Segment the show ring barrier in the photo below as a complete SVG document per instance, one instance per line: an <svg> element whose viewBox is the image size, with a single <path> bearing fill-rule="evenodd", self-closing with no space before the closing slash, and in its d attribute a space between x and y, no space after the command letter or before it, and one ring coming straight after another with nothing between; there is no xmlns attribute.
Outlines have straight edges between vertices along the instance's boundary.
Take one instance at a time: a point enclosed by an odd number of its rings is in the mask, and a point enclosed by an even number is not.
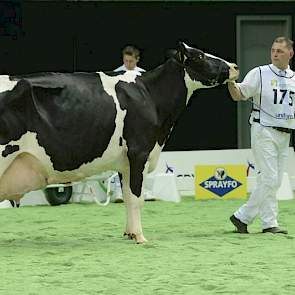
<svg viewBox="0 0 295 295"><path fill-rule="evenodd" d="M194 180L195 182L194 167L197 165L220 165L225 163L230 164L237 164L248 165L247 188L248 194L252 192L255 184L256 175L252 153L250 149L236 149L232 150L189 151L179 152L162 152L160 156L158 164L154 172L148 175L145 185L152 195L161 200L179 202L182 196L188 195L191 196L195 195ZM98 181L102 182L102 175L98 175L79 183L73 183L73 189L72 202L78 202L82 201L97 202L104 204L108 204L111 200L111 187L108 200L107 193L108 184L104 181L104 190ZM288 200L293 199L293 192L295 188L295 157L293 148L290 148L288 162L286 169L283 175L282 184L277 193L277 200ZM44 195L43 191L36 191L26 194L21 201L21 206L28 205L49 205ZM0 203L0 208L8 208L12 206L9 201L4 201ZM56 185L62 190L63 185ZM108 185L111 186L112 180L111 178Z"/></svg>
<svg viewBox="0 0 295 295"><path fill-rule="evenodd" d="M167 201L180 202L181 198L177 187L175 174L171 173L158 173L152 176L148 175L146 182L146 186L150 189L152 195L157 199Z"/></svg>

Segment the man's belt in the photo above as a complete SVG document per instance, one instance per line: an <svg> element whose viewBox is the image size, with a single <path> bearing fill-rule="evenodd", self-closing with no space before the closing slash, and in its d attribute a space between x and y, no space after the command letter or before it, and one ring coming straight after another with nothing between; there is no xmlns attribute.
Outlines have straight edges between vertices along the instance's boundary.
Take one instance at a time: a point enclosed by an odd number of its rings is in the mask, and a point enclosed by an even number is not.
<svg viewBox="0 0 295 295"><path fill-rule="evenodd" d="M291 133L292 129L290 129L282 127L276 127L272 126L272 128L278 131L286 133Z"/></svg>
<svg viewBox="0 0 295 295"><path fill-rule="evenodd" d="M292 129L281 127L276 127L272 126L270 127L278 131L286 133L291 133L292 131ZM253 122L260 123L260 119L253 118Z"/></svg>

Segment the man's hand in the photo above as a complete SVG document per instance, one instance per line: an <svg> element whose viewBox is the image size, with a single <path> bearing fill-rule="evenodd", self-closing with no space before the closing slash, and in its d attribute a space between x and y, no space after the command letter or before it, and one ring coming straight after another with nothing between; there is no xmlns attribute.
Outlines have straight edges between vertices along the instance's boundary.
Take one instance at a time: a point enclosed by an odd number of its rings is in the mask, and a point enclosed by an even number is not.
<svg viewBox="0 0 295 295"><path fill-rule="evenodd" d="M228 84L228 89L231 96L233 100L238 101L242 99L242 94L239 87L235 81L230 81L226 84Z"/></svg>

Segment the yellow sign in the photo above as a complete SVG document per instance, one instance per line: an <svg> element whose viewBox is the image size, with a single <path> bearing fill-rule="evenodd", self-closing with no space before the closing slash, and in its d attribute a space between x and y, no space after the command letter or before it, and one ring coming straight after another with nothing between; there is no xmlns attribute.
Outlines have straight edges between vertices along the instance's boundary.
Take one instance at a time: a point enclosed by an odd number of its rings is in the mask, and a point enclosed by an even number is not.
<svg viewBox="0 0 295 295"><path fill-rule="evenodd" d="M247 165L196 165L195 168L195 191L197 200L206 199L224 199L243 198L247 198L247 180L246 175Z"/></svg>

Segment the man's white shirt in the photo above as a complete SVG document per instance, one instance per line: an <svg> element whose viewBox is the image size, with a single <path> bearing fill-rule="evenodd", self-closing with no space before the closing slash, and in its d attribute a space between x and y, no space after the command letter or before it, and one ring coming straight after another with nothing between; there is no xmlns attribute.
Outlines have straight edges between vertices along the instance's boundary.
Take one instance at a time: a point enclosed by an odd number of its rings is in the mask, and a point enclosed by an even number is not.
<svg viewBox="0 0 295 295"><path fill-rule="evenodd" d="M131 70L128 70L124 64L123 65L119 67L114 70L115 72L124 71L126 72L129 71ZM141 68L136 66L133 70L130 71L135 71L139 74L137 75L141 75L142 72L145 72L145 70Z"/></svg>
<svg viewBox="0 0 295 295"><path fill-rule="evenodd" d="M252 123L254 118L260 120L261 125L268 126L284 127L286 128L295 129L295 121L294 117L295 105L295 77L294 72L288 67L282 74L277 67L272 64L254 68L246 75L242 83L237 83L241 91L243 101L253 97L253 108L250 119L250 123Z"/></svg>

